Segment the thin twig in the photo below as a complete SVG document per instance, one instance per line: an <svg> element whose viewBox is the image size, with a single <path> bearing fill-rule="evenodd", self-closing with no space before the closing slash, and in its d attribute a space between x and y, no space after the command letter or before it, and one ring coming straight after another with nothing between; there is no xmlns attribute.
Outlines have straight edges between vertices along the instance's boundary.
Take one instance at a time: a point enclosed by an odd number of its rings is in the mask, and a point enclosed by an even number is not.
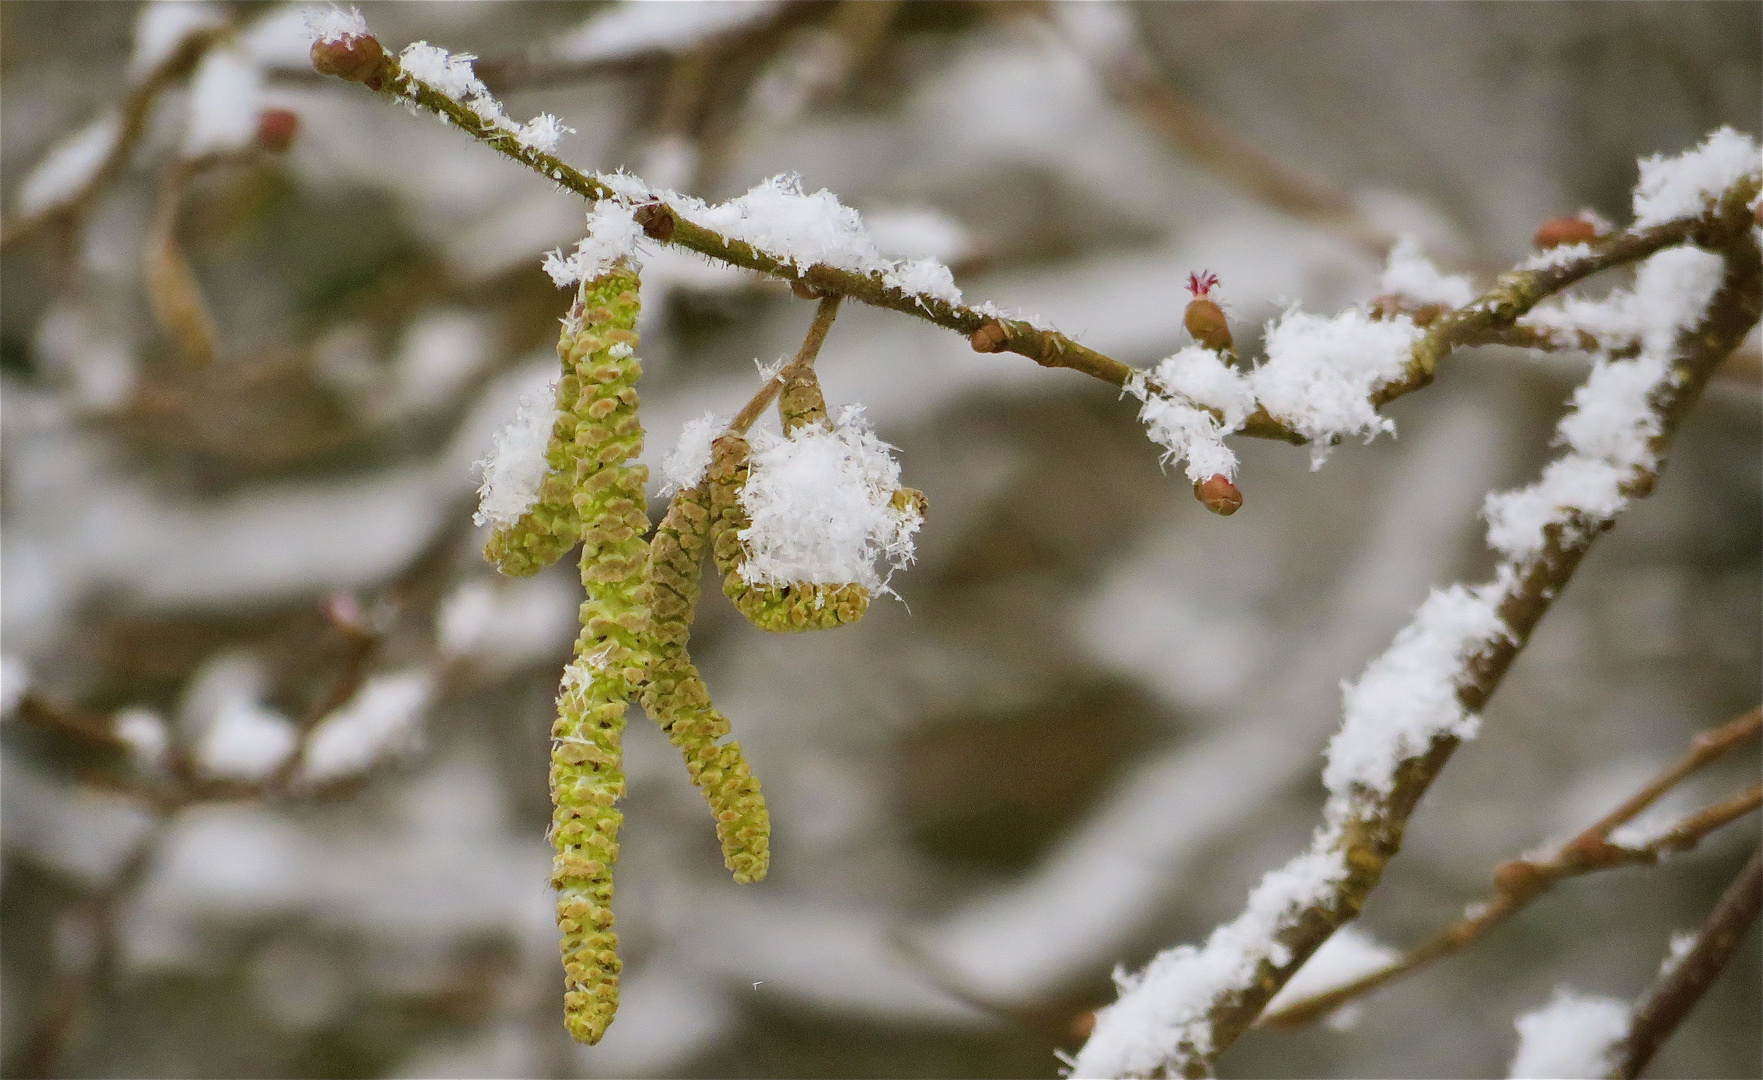
<svg viewBox="0 0 1763 1080"><path fill-rule="evenodd" d="M658 200L638 206L636 218L651 239L691 250L715 260L805 286L820 294L839 293L869 305L908 314L972 338L986 328L986 351L1018 353L1046 367L1069 368L1121 388L1141 371L1053 331L1022 320L1004 319L966 305L888 285L881 273L862 273L819 263L803 268L793 260L697 225L665 202ZM1374 392L1371 402L1379 406L1430 384L1440 363L1459 347L1515 321L1543 299L1601 270L1636 261L1665 247L1705 234L1715 237L1717 247L1732 207L1724 203L1703 219L1681 219L1648 229L1616 232L1591 244L1589 253L1557 265L1505 272L1492 290L1465 307L1438 318L1414 347L1405 375ZM404 73L397 59L389 54L354 80L445 117L472 137L590 200L617 198L612 189L548 153L521 144L510 132L490 125L469 108ZM1302 444L1303 436L1259 407L1235 433ZM1755 180L1738 184L1726 200L1740 209L1757 193Z"/></svg>
<svg viewBox="0 0 1763 1080"><path fill-rule="evenodd" d="M192 33L163 61L130 91L122 106L120 129L106 159L77 193L28 217L0 225L0 251L35 234L52 223L77 220L106 185L115 180L126 166L145 133L152 107L161 92L191 71L209 48L225 34L225 30L210 30Z"/></svg>
<svg viewBox="0 0 1763 1080"><path fill-rule="evenodd" d="M768 380L743 407L729 425L729 432L745 434L792 376L811 369L838 311L843 296L835 293L821 297L812 323L798 352L792 360Z"/></svg>
<svg viewBox="0 0 1763 1080"><path fill-rule="evenodd" d="M1617 1049L1617 1065L1609 1076L1626 1080L1636 1078L1720 974L1763 907L1763 847L1758 848L1722 896L1686 954L1668 966L1634 1010L1629 1032Z"/></svg>

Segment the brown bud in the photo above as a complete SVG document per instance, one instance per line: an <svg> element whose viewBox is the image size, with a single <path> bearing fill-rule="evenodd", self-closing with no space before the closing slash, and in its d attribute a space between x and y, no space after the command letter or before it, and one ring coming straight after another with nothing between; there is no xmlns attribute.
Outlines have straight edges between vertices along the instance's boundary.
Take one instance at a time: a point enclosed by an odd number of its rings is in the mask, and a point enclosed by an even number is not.
<svg viewBox="0 0 1763 1080"><path fill-rule="evenodd" d="M1535 864L1522 859L1516 859L1502 863L1495 868L1493 875L1494 884L1499 891L1506 894L1523 896L1537 891L1544 882L1543 874Z"/></svg>
<svg viewBox="0 0 1763 1080"><path fill-rule="evenodd" d="M1233 515L1243 504L1243 495L1229 478L1222 474L1216 474L1207 480L1196 483L1194 487L1195 497L1209 510L1222 516Z"/></svg>
<svg viewBox="0 0 1763 1080"><path fill-rule="evenodd" d="M655 240L665 243L671 239L675 228L675 220L669 208L660 203L649 203L637 208L633 214L633 218L643 229L646 235Z"/></svg>
<svg viewBox="0 0 1763 1080"><path fill-rule="evenodd" d="M256 139L259 146L271 152L283 152L289 148L297 132L299 124L298 116L290 110L278 108L262 110L259 115Z"/></svg>
<svg viewBox="0 0 1763 1080"><path fill-rule="evenodd" d="M1008 341L1008 331L1002 322L994 320L984 325L971 336L970 342L974 351L982 353L993 353L1005 351Z"/></svg>
<svg viewBox="0 0 1763 1080"><path fill-rule="evenodd" d="M1590 222L1579 218L1564 217L1551 220L1539 227L1533 239L1534 246L1541 251L1560 246L1588 242L1597 238L1597 227Z"/></svg>
<svg viewBox="0 0 1763 1080"><path fill-rule="evenodd" d="M1226 317L1221 307L1211 299L1202 296L1194 299L1187 306L1184 317L1184 324L1189 333L1203 346L1214 351L1222 351L1232 348L1232 338Z"/></svg>
<svg viewBox="0 0 1763 1080"><path fill-rule="evenodd" d="M385 53L378 40L370 35L345 35L334 39L316 41L311 48L310 55L313 66L320 74L332 75L351 81L369 84L371 88L377 89L378 74L385 60Z"/></svg>
<svg viewBox="0 0 1763 1080"><path fill-rule="evenodd" d="M1078 1013L1071 1019L1070 1030L1072 1036L1077 1039L1087 1039L1094 1030L1096 1023L1096 1010L1090 1009Z"/></svg>
<svg viewBox="0 0 1763 1080"><path fill-rule="evenodd" d="M817 291L805 280L801 278L790 280L790 287L794 295L798 298L807 300L820 298L821 294Z"/></svg>

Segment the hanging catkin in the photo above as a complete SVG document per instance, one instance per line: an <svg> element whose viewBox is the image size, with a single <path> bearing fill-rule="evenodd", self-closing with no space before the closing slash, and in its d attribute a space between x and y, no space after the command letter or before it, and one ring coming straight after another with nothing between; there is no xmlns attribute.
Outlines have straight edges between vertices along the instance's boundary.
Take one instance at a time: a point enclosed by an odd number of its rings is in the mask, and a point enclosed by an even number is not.
<svg viewBox="0 0 1763 1080"><path fill-rule="evenodd" d="M559 384L559 437L568 436L567 456L573 467L571 505L580 523L581 577L586 590L574 660L565 670L552 737L551 791L553 800L554 884L566 982L565 1023L574 1039L598 1043L616 1012L620 968L611 902L621 814L613 805L624 792L621 739L627 702L642 688L650 660L650 621L641 586L646 557L645 466L626 464L641 452L643 433L637 414L639 363L634 354L638 279L625 263L584 285L559 346L566 372Z"/></svg>
<svg viewBox="0 0 1763 1080"><path fill-rule="evenodd" d="M642 700L645 709L682 752L687 770L712 810L725 862L737 882L745 884L762 879L768 869L770 822L758 780L753 777L738 743L717 744L731 730L727 719L713 706L706 686L687 652L690 629L700 591L701 570L711 528L708 487L702 484L678 493L650 543L646 593L651 616L654 657Z"/></svg>
<svg viewBox="0 0 1763 1080"><path fill-rule="evenodd" d="M869 590L861 584L815 584L757 585L746 582L740 570L745 556L738 533L751 523L739 497L748 477L750 449L746 440L738 435L726 435L714 441L708 478L712 515L710 529L712 552L717 566L724 579L723 592L750 622L762 629L777 632L825 629L859 621L867 610Z"/></svg>

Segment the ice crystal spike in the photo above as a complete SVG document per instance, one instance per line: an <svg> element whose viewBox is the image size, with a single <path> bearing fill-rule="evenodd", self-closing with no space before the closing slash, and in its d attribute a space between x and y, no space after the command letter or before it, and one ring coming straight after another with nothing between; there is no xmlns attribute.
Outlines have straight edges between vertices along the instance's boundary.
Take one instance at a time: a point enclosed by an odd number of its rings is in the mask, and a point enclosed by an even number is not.
<svg viewBox="0 0 1763 1080"><path fill-rule="evenodd" d="M649 680L642 694L643 707L682 752L689 775L710 806L727 868L742 885L763 879L768 869L770 824L764 798L737 742L718 743L731 732L727 719L713 706L707 687L688 653L689 634L700 592L701 567L709 542L711 515L708 487L702 483L677 494L650 544L645 592L652 622L654 655Z"/></svg>
<svg viewBox="0 0 1763 1080"><path fill-rule="evenodd" d="M639 363L634 354L638 278L625 263L601 276L583 284L560 348L566 367L559 388L558 440L570 448L571 505L580 522L581 577L587 593L573 662L565 669L552 736L550 780L553 803L554 884L565 977L565 1025L574 1039L591 1044L599 1041L616 1013L620 965L610 905L621 815L614 807L624 790L620 743L627 704L647 679L651 651L650 618L642 579L647 556L646 467L629 464L641 451L643 433L637 416Z"/></svg>

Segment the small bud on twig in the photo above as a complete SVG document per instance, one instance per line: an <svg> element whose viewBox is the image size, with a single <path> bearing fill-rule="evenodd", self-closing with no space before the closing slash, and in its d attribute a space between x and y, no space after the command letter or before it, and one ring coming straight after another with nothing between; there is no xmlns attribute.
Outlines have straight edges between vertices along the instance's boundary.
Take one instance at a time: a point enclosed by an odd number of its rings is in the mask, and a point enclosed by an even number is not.
<svg viewBox="0 0 1763 1080"><path fill-rule="evenodd" d="M1231 349L1233 343L1226 316L1222 309L1210 296L1210 291L1220 283L1216 275L1206 272L1190 274L1188 288L1195 298L1187 306L1184 316L1184 325L1197 342L1209 349L1219 352Z"/></svg>
<svg viewBox="0 0 1763 1080"><path fill-rule="evenodd" d="M1544 250L1564 245L1589 242L1597 238L1598 233L1597 226L1591 222L1577 217L1562 217L1545 222L1536 232L1533 242L1537 249Z"/></svg>
<svg viewBox="0 0 1763 1080"><path fill-rule="evenodd" d="M790 280L789 285L793 294L798 298L806 300L819 299L822 295L817 291L805 280L801 278Z"/></svg>
<svg viewBox="0 0 1763 1080"><path fill-rule="evenodd" d="M997 353L1005 350L1008 339L1008 331L1001 321L994 320L984 325L971 336L970 343L974 351L982 353Z"/></svg>
<svg viewBox="0 0 1763 1080"><path fill-rule="evenodd" d="M1536 865L1523 859L1516 859L1502 863L1494 869L1493 878L1495 886L1501 893L1518 896L1527 896L1538 890L1544 883L1544 875Z"/></svg>
<svg viewBox="0 0 1763 1080"><path fill-rule="evenodd" d="M1243 505L1243 495L1230 479L1222 474L1215 474L1209 479L1196 483L1194 487L1195 497L1211 512L1224 516L1231 516Z"/></svg>
<svg viewBox="0 0 1763 1080"><path fill-rule="evenodd" d="M648 237L662 243L668 242L674 234L675 220L669 208L659 203L650 203L639 207L633 213L633 219L641 226Z"/></svg>
<svg viewBox="0 0 1763 1080"><path fill-rule="evenodd" d="M287 109L271 108L259 113L256 140L260 147L271 152L283 152L289 148L298 130L299 122L297 114Z"/></svg>
<svg viewBox="0 0 1763 1080"><path fill-rule="evenodd" d="M370 35L344 35L334 39L317 41L311 46L310 56L313 66L320 74L333 75L349 81L360 82L377 91L380 80L379 72L386 58L384 51L377 39Z"/></svg>

